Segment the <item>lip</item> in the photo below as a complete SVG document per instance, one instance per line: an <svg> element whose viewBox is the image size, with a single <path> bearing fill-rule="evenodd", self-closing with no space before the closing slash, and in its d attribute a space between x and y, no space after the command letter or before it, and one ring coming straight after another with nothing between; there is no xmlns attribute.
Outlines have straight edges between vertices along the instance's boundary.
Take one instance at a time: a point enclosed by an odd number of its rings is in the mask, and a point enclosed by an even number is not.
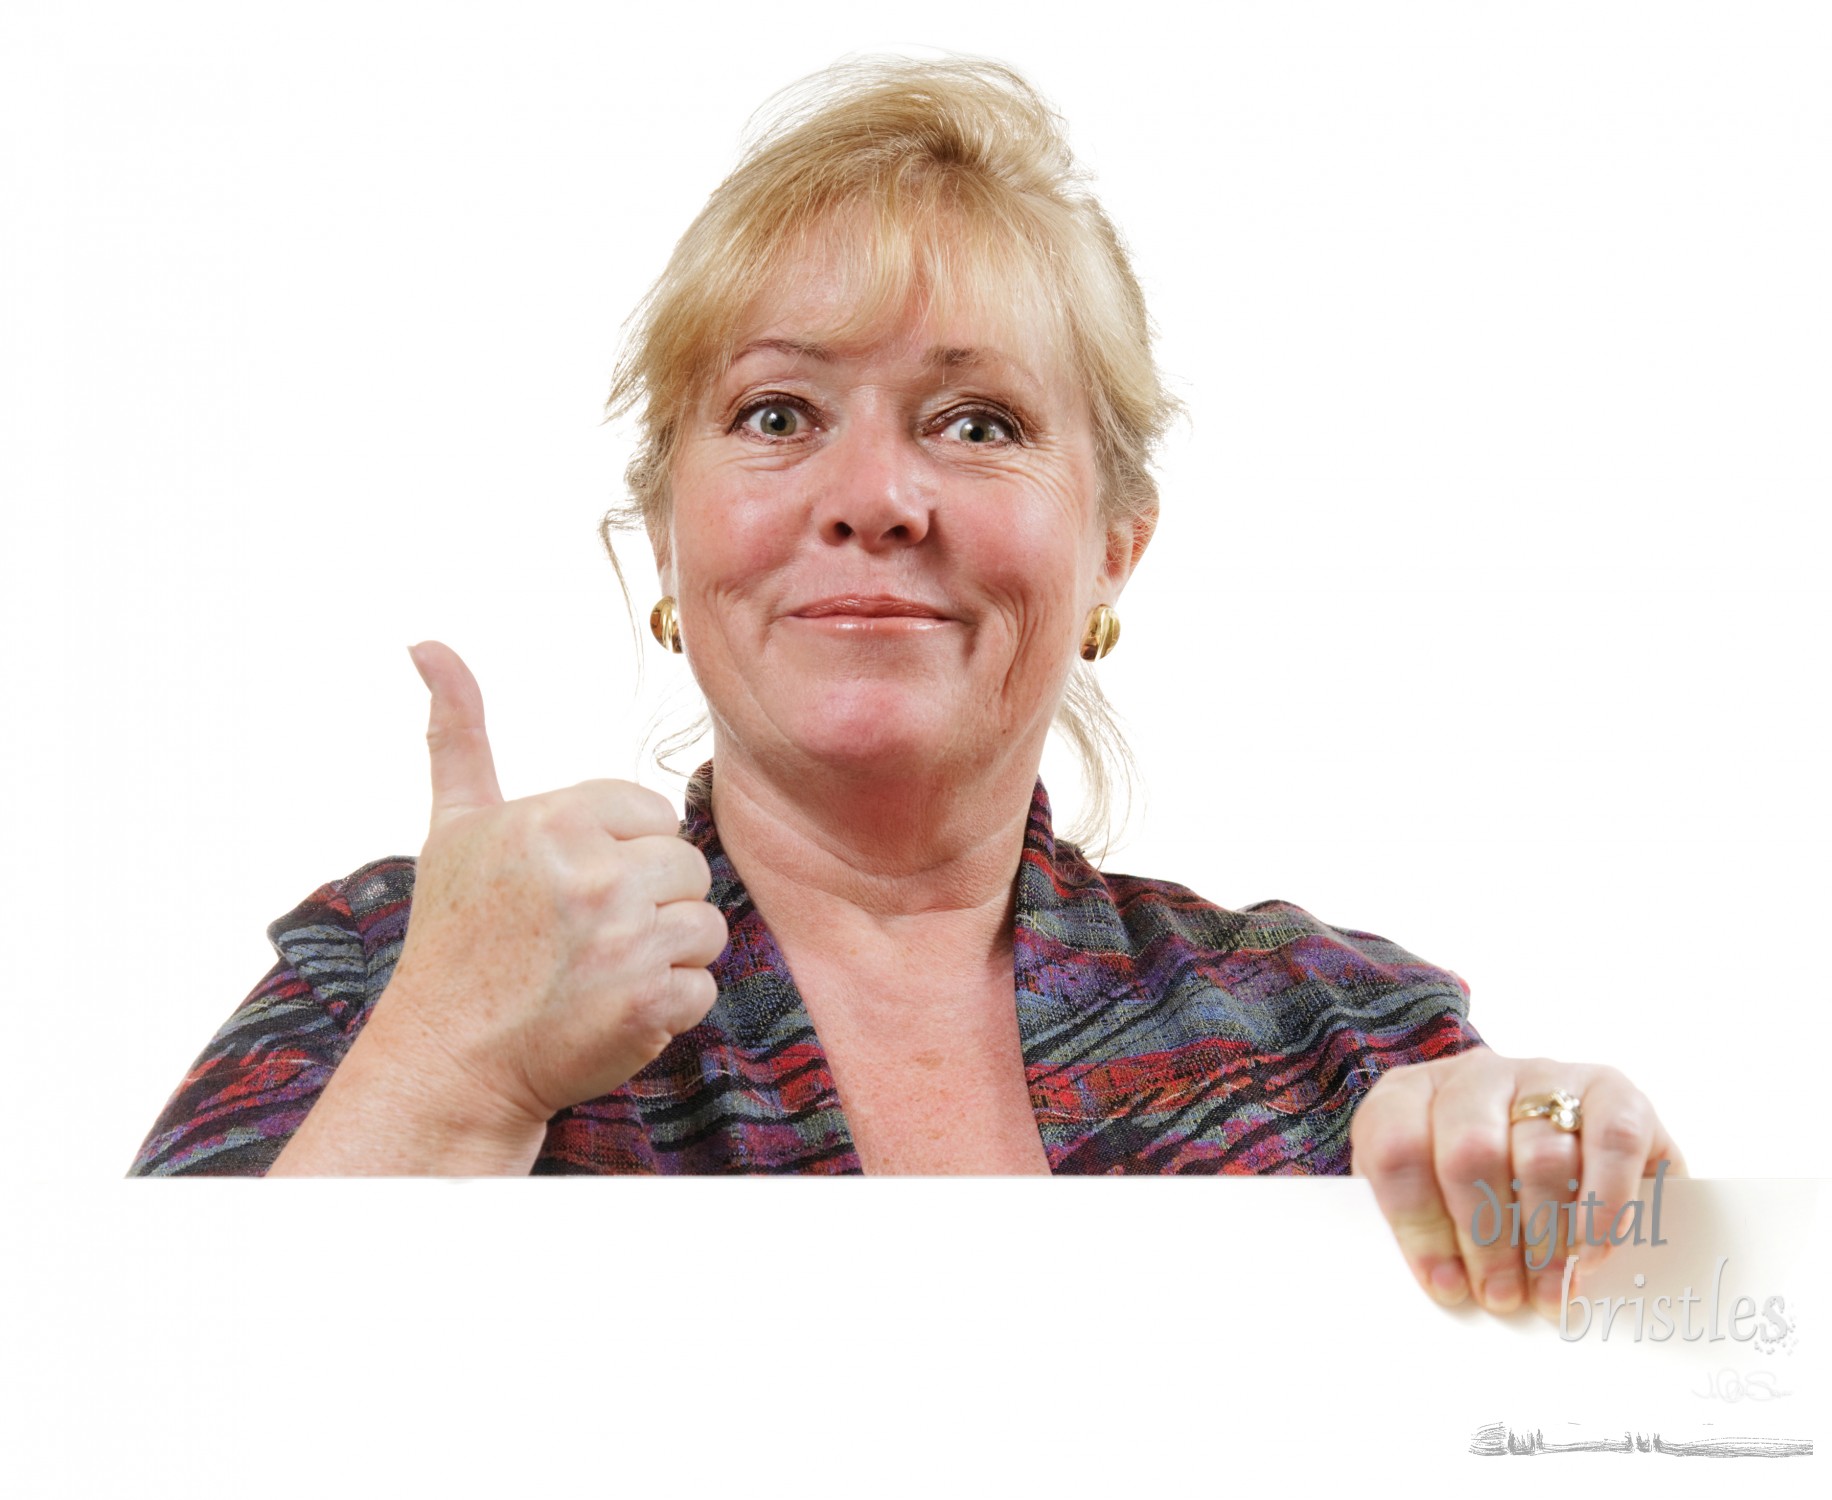
<svg viewBox="0 0 1832 1500"><path fill-rule="evenodd" d="M792 617L805 619L854 620L903 619L939 622L953 618L938 608L920 601L890 595L838 595L812 602L791 612Z"/></svg>

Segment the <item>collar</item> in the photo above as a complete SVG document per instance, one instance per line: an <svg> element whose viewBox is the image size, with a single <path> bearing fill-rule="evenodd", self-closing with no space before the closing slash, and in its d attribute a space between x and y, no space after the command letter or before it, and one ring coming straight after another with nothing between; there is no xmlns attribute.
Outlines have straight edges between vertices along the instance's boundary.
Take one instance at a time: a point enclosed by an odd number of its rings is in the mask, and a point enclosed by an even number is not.
<svg viewBox="0 0 1832 1500"><path fill-rule="evenodd" d="M1130 937L1106 881L1074 844L1055 839L1049 797L1039 777L1033 791L1016 878L1013 929L1014 977L1021 1038L1027 1062L1061 1044L1064 1028L1084 1030L1133 989ZM812 1026L784 956L722 846L712 817L713 762L707 761L688 781L681 835L701 851L712 874L708 899L727 917L728 946L711 967L720 995L706 1022L742 1048L775 1048L812 1036Z"/></svg>

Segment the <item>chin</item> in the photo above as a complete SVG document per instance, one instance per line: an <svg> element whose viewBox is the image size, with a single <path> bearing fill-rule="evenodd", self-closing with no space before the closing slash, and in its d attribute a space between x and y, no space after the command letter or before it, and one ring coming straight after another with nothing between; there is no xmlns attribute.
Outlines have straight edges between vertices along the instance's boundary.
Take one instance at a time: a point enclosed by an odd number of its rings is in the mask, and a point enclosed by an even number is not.
<svg viewBox="0 0 1832 1500"><path fill-rule="evenodd" d="M913 698L907 690L893 691L858 684L850 690L826 693L783 728L794 744L811 759L831 767L857 773L914 774L938 769L959 753L962 727L959 718L928 697Z"/></svg>

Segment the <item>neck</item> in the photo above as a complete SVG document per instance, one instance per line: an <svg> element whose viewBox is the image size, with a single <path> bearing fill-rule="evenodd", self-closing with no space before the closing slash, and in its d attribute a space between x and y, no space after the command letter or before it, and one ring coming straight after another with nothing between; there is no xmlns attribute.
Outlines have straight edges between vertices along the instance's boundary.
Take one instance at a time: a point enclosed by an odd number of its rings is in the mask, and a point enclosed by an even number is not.
<svg viewBox="0 0 1832 1500"><path fill-rule="evenodd" d="M789 947L806 945L830 954L871 935L908 942L944 929L958 938L1008 946L1012 896L1035 784L1035 757L1004 756L970 780L831 776L789 783L715 733L713 813L721 844L773 932Z"/></svg>

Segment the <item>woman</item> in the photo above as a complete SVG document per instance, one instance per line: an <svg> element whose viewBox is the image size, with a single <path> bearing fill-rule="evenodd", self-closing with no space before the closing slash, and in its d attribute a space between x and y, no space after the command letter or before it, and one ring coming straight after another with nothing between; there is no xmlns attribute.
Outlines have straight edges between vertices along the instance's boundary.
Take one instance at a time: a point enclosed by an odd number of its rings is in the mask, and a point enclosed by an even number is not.
<svg viewBox="0 0 1832 1500"><path fill-rule="evenodd" d="M666 592L651 616L657 640L686 655L711 709L714 757L690 785L685 824L656 793L608 780L505 803L494 776L478 686L452 650L428 641L413 656L431 695L432 827L419 861L383 860L323 889L270 929L282 960L208 1048L146 1141L134 1173L746 1171L987 1172L1362 1171L1429 1293L1502 1311L1557 1302L1559 1265L1544 1242L1477 1244L1470 1226L1486 1185L1528 1206L1595 1194L1604 1220L1673 1149L1646 1100L1611 1069L1495 1057L1465 1023L1462 983L1377 937L1336 930L1280 902L1231 913L1167 883L1097 873L1054 828L1037 771L1052 721L1067 729L1102 786L1099 748L1112 732L1089 667L1118 640L1117 601L1151 540L1159 503L1146 461L1172 410L1154 368L1142 298L1117 234L1077 180L1052 114L1019 78L991 64L864 64L818 77L713 197L648 300L611 400L639 410L644 443L628 477Z"/></svg>

